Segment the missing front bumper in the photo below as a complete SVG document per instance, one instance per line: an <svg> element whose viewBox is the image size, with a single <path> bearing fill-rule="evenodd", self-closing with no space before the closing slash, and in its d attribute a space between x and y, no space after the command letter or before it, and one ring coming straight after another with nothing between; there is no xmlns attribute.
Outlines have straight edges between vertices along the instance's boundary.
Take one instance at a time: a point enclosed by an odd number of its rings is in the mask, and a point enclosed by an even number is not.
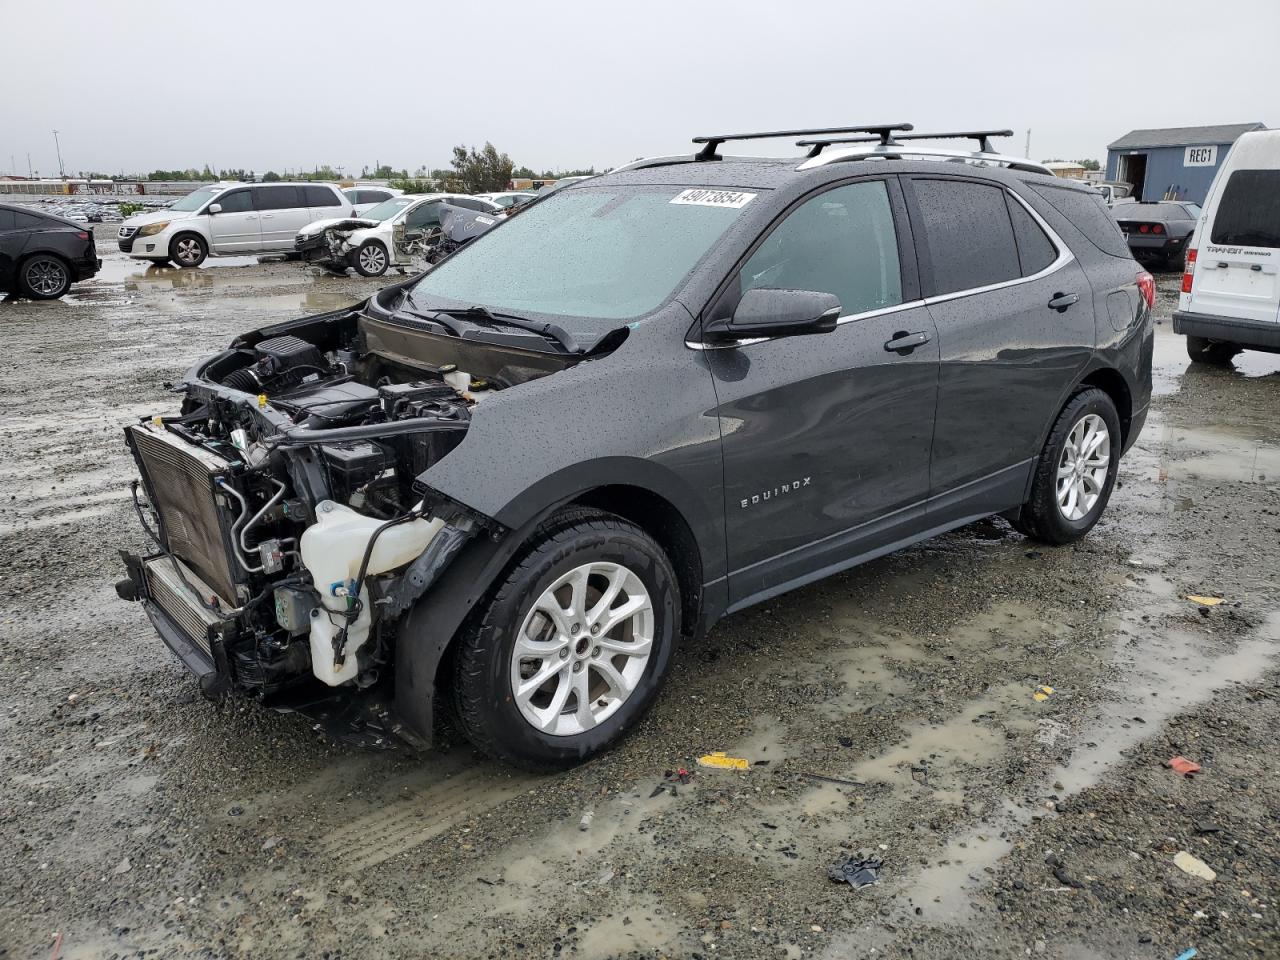
<svg viewBox="0 0 1280 960"><path fill-rule="evenodd" d="M178 567L196 589L212 593L199 577L180 561L163 554L144 558L122 553L129 576L115 586L121 598L141 602L155 630L169 649L196 678L204 695L216 700L228 691L230 677L223 644L226 622L203 607L181 580Z"/></svg>

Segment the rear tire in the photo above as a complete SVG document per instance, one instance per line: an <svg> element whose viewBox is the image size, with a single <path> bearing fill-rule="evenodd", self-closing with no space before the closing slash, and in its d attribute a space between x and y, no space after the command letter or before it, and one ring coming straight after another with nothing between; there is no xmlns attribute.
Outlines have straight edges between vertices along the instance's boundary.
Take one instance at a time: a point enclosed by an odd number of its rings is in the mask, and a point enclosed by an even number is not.
<svg viewBox="0 0 1280 960"><path fill-rule="evenodd" d="M1186 339L1188 355L1193 362L1219 366L1229 365L1234 356L1242 352L1242 348L1230 342L1210 340L1206 338L1187 335Z"/></svg>
<svg viewBox="0 0 1280 960"><path fill-rule="evenodd" d="M612 746L649 708L661 687L679 631L680 604L678 582L667 555L642 529L612 514L575 509L558 514L538 528L525 552L473 614L459 636L452 690L459 725L476 747L493 757L530 770L562 769L582 762Z"/></svg>
<svg viewBox="0 0 1280 960"><path fill-rule="evenodd" d="M1035 466L1031 494L1013 525L1026 536L1047 544L1060 545L1080 539L1097 523L1106 507L1117 476L1122 439L1119 417L1111 397L1100 389L1089 387L1079 391L1069 400L1056 420Z"/></svg>
<svg viewBox="0 0 1280 960"><path fill-rule="evenodd" d="M67 263L59 257L49 254L36 254L23 261L18 273L18 290L22 296L36 300L47 300L61 298L71 286L71 272Z"/></svg>
<svg viewBox="0 0 1280 960"><path fill-rule="evenodd" d="M181 233L174 237L170 244L169 258L181 268L191 268L198 267L206 258L208 254L207 244L199 235L192 233Z"/></svg>

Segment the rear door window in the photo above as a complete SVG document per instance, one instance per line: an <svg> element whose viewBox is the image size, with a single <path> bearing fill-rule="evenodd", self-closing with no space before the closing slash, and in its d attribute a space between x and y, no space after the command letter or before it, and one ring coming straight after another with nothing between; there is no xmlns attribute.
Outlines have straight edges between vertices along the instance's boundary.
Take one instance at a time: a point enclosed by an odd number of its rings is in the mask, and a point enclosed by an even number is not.
<svg viewBox="0 0 1280 960"><path fill-rule="evenodd" d="M1211 239L1214 244L1274 248L1280 248L1280 170L1237 170L1231 173L1214 216Z"/></svg>
<svg viewBox="0 0 1280 960"><path fill-rule="evenodd" d="M1006 200L1015 236L1021 269L1021 275L1025 277L1034 275L1045 269L1057 259L1057 251L1052 242L1025 207L1017 200L1006 195Z"/></svg>
<svg viewBox="0 0 1280 960"><path fill-rule="evenodd" d="M262 210L291 209L308 206L302 199L299 188L292 186L270 186L258 188L257 192L257 209Z"/></svg>
<svg viewBox="0 0 1280 960"><path fill-rule="evenodd" d="M15 213L12 211L0 209L0 231L6 231L14 229L16 224L15 219Z"/></svg>
<svg viewBox="0 0 1280 960"><path fill-rule="evenodd" d="M15 211L13 215L15 229L48 229L62 225L46 217L30 213Z"/></svg>
<svg viewBox="0 0 1280 960"><path fill-rule="evenodd" d="M958 180L911 179L911 183L923 222L925 239L933 274L932 296L977 288L1022 277L1022 272L1012 224L1002 188Z"/></svg>
<svg viewBox="0 0 1280 960"><path fill-rule="evenodd" d="M839 299L843 316L894 306L902 302L901 271L895 225L886 184L878 180L855 183L829 190L804 202L767 236L739 273L741 292L759 288L797 289L832 293Z"/></svg>
<svg viewBox="0 0 1280 960"><path fill-rule="evenodd" d="M466 197L454 197L446 199L449 204L481 212L490 212L494 208L487 202L479 199Z"/></svg>

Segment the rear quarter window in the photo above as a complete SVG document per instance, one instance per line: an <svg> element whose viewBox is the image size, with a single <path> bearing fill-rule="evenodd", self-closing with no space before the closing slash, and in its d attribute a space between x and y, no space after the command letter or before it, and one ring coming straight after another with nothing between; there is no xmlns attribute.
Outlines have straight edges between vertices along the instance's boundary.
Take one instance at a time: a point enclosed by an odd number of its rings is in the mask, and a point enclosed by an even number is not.
<svg viewBox="0 0 1280 960"><path fill-rule="evenodd" d="M1210 240L1216 244L1226 245L1280 248L1280 170L1237 170L1231 173L1214 216Z"/></svg>
<svg viewBox="0 0 1280 960"><path fill-rule="evenodd" d="M328 187L320 186L307 186L300 188L304 192L305 205L312 208L321 207L340 206L341 202L337 193Z"/></svg>
<svg viewBox="0 0 1280 960"><path fill-rule="evenodd" d="M1127 242L1115 221L1108 211L1100 195L1095 192L1028 182L1028 186L1071 222L1093 245L1106 254L1130 260L1131 255Z"/></svg>

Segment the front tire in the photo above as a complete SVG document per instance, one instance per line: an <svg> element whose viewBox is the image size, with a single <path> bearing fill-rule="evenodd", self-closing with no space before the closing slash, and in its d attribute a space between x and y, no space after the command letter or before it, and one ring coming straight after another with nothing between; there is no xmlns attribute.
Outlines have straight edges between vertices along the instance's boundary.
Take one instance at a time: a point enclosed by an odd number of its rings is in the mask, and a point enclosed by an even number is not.
<svg viewBox="0 0 1280 960"><path fill-rule="evenodd" d="M191 268L198 267L206 258L208 254L207 244L199 235L192 233L182 233L174 237L170 245L169 258L181 268Z"/></svg>
<svg viewBox="0 0 1280 960"><path fill-rule="evenodd" d="M374 240L367 240L351 255L351 263L360 275L366 277L376 277L384 275L389 265L389 258L386 248L381 242Z"/></svg>
<svg viewBox="0 0 1280 960"><path fill-rule="evenodd" d="M1114 486L1122 443L1121 427L1115 406L1109 395L1097 388L1084 388L1072 397L1057 418L1036 464L1031 493L1013 526L1028 537L1047 544L1060 545L1080 539L1097 523L1105 509Z"/></svg>
<svg viewBox="0 0 1280 960"><path fill-rule="evenodd" d="M1235 356L1242 352L1242 348L1232 343L1188 335L1186 339L1188 356L1194 362L1220 366L1227 366Z"/></svg>
<svg viewBox="0 0 1280 960"><path fill-rule="evenodd" d="M56 256L47 254L37 254L24 261L19 271L18 284L20 294L28 298L38 300L47 300L61 298L71 286L71 272L66 262Z"/></svg>
<svg viewBox="0 0 1280 960"><path fill-rule="evenodd" d="M482 752L531 771L561 769L580 763L613 745L651 705L662 684L679 629L679 585L667 555L642 529L612 514L575 509L556 516L539 528L525 553L481 605L460 636L452 691L461 729Z"/></svg>

